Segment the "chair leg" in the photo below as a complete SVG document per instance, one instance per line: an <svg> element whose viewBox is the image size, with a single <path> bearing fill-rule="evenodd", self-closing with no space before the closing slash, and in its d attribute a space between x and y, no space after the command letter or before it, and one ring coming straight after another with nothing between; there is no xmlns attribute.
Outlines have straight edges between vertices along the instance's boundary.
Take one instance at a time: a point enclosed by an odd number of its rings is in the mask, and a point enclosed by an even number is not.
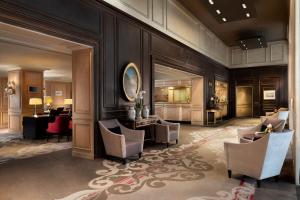
<svg viewBox="0 0 300 200"><path fill-rule="evenodd" d="M169 143L167 141L166 145L168 149L169 146Z"/></svg>
<svg viewBox="0 0 300 200"><path fill-rule="evenodd" d="M275 178L275 182L278 182L279 180L279 175L278 175L273 178Z"/></svg>
<svg viewBox="0 0 300 200"><path fill-rule="evenodd" d="M178 144L178 139L176 139L176 144Z"/></svg>
<svg viewBox="0 0 300 200"><path fill-rule="evenodd" d="M142 152L141 152L138 154L139 158L143 157L142 156Z"/></svg>
<svg viewBox="0 0 300 200"><path fill-rule="evenodd" d="M47 143L49 140L49 135L47 134L46 139Z"/></svg>
<svg viewBox="0 0 300 200"><path fill-rule="evenodd" d="M228 170L228 177L231 178L232 176L232 171L230 170Z"/></svg>
<svg viewBox="0 0 300 200"><path fill-rule="evenodd" d="M58 140L57 140L59 144L60 140L60 136L58 134Z"/></svg>
<svg viewBox="0 0 300 200"><path fill-rule="evenodd" d="M257 184L257 187L260 188L261 184L261 180L256 180Z"/></svg>
<svg viewBox="0 0 300 200"><path fill-rule="evenodd" d="M125 158L123 160L122 158L122 163L124 166L127 162L127 159Z"/></svg>

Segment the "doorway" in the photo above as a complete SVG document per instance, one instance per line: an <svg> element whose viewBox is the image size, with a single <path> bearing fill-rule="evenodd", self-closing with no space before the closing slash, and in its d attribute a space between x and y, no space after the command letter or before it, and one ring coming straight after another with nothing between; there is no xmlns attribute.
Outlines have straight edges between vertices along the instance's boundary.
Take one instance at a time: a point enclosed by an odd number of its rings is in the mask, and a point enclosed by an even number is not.
<svg viewBox="0 0 300 200"><path fill-rule="evenodd" d="M253 117L253 88L250 86L237 86L236 89L236 117Z"/></svg>
<svg viewBox="0 0 300 200"><path fill-rule="evenodd" d="M54 123L61 120L59 118L68 118L68 120L64 120L62 131L53 134L56 135L72 135L72 154L76 156L94 159L94 93L93 58L94 50L92 46L56 37L42 33L0 22L0 36L2 39L0 42L0 75L5 78L1 83L1 89L10 82L14 91L10 94L5 94L8 100L5 109L8 114L6 120L3 109L4 102L1 94L1 117L0 119L2 127L6 127L9 134L20 135L20 139L38 140L49 135L49 123ZM25 124L30 125L34 124L33 130L38 130L38 131L29 131L36 134L24 137L25 132L24 127ZM30 119L36 123L24 123L24 116ZM50 121L51 113L57 113L53 121ZM60 112L58 114L58 108L60 108ZM41 132L44 137L40 137ZM43 119L43 123L39 122ZM26 129L31 130L32 127Z"/></svg>
<svg viewBox="0 0 300 200"><path fill-rule="evenodd" d="M194 125L203 125L203 104L204 100L203 77L195 74L158 64L155 64L154 75L154 94L155 114L161 118L165 120L180 122L190 123Z"/></svg>

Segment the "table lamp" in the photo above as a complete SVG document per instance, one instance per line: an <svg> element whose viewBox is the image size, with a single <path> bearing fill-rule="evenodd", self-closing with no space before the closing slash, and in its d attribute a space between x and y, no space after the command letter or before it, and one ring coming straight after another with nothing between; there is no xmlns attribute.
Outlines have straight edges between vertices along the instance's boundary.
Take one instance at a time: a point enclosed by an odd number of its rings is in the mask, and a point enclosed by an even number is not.
<svg viewBox="0 0 300 200"><path fill-rule="evenodd" d="M40 98L30 98L29 101L29 105L34 105L35 107L35 111L33 116L37 118L36 107L36 105L42 105L42 99Z"/></svg>
<svg viewBox="0 0 300 200"><path fill-rule="evenodd" d="M46 104L47 108L48 112L49 111L51 107L51 103L53 103L53 100L51 96L44 96L44 104Z"/></svg>
<svg viewBox="0 0 300 200"><path fill-rule="evenodd" d="M69 105L69 116L71 116L71 111L72 105L71 107L72 103L72 99L64 99L64 103L65 105Z"/></svg>

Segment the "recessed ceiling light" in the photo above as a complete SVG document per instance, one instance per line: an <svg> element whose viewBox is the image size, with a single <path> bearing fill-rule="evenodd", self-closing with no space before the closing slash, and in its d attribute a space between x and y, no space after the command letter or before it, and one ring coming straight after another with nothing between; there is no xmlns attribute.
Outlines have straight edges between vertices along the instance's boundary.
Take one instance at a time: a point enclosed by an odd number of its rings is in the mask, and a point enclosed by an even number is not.
<svg viewBox="0 0 300 200"><path fill-rule="evenodd" d="M258 38L258 42L259 41L262 39Z"/></svg>
<svg viewBox="0 0 300 200"><path fill-rule="evenodd" d="M246 17L250 18L248 17L250 17L250 13L246 13Z"/></svg>
<svg viewBox="0 0 300 200"><path fill-rule="evenodd" d="M215 4L214 3L214 1L212 0L208 0L211 5Z"/></svg>
<svg viewBox="0 0 300 200"><path fill-rule="evenodd" d="M248 50L247 46L245 49Z"/></svg>
<svg viewBox="0 0 300 200"><path fill-rule="evenodd" d="M221 14L221 12L218 8L216 11L217 14Z"/></svg>
<svg viewBox="0 0 300 200"><path fill-rule="evenodd" d="M227 20L226 18L222 18L222 19L225 23Z"/></svg>
<svg viewBox="0 0 300 200"><path fill-rule="evenodd" d="M245 3L243 3L242 6L245 10L247 7Z"/></svg>

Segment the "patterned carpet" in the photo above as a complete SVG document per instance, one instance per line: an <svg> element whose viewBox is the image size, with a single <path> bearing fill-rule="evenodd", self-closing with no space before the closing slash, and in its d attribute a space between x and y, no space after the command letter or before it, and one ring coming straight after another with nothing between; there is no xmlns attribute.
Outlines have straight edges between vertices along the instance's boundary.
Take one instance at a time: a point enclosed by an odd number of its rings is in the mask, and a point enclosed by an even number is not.
<svg viewBox="0 0 300 200"><path fill-rule="evenodd" d="M71 157L71 149L58 150L71 147L71 143L41 142L27 144L19 138L15 138L0 148L1 158L7 158L6 163L0 164L0 199L12 200L16 199L31 200L47 200L51 199L62 200L156 200L271 200L296 200L296 186L281 177L278 183L271 179L263 181L261 188L256 188L254 179L246 177L233 173L233 178L228 178L224 158L223 141L237 142L237 128L258 124L259 119L238 119L229 121L217 127L208 127L185 125L181 126L179 145L173 145L168 148L164 145L147 145L140 160L133 161L125 165L116 162L103 159L89 160ZM4 148L11 149L10 154L2 153Z"/></svg>
<svg viewBox="0 0 300 200"><path fill-rule="evenodd" d="M57 143L55 139L55 142L47 142L44 140L24 140L22 135L21 134L11 133L1 133L0 136L0 164L6 163L10 160L17 159L27 158L39 155L47 154L53 152L71 148L71 142L63 142Z"/></svg>
<svg viewBox="0 0 300 200"><path fill-rule="evenodd" d="M221 127L213 128L203 128L199 132L199 127L187 126L183 126L181 134L187 143L172 147L167 149L155 150L146 150L140 160L131 162L125 165L125 166L117 162L105 160L101 163L103 167L96 172L97 177L92 180L88 183L90 190L85 190L74 193L60 200L106 200L111 199L115 200L128 199L143 199L144 196L148 199L174 199L197 200L253 200L255 189L254 184L255 180L238 178L228 179L224 159L223 145L224 141L237 142L237 135L236 131L238 127L234 125L234 120ZM245 120L243 125L247 126L258 123L256 119L252 120Z"/></svg>

